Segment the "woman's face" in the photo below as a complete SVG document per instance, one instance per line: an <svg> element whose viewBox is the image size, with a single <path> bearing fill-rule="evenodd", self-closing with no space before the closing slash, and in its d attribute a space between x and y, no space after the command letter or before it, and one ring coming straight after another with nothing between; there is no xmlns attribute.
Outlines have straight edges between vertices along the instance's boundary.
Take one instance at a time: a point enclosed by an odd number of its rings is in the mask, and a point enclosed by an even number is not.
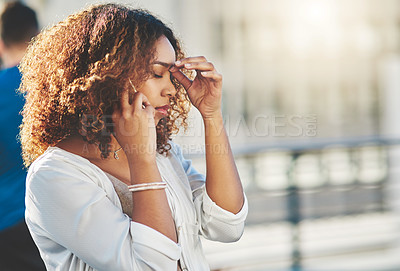
<svg viewBox="0 0 400 271"><path fill-rule="evenodd" d="M155 55L155 61L151 64L153 73L137 91L143 93L148 99L151 105L156 109L155 120L156 125L163 117L167 116L167 112L169 108L169 99L176 94L176 90L171 81L171 77L169 69L174 63L176 59L175 52L170 42L165 36L161 36L155 43L156 50Z"/></svg>

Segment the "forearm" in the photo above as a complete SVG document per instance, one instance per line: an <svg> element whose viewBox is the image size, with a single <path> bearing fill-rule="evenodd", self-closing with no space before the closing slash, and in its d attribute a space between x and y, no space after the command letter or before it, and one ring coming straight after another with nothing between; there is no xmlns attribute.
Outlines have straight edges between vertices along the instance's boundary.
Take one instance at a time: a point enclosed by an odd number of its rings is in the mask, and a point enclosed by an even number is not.
<svg viewBox="0 0 400 271"><path fill-rule="evenodd" d="M156 190L146 190L133 192L133 205L132 220L150 227L158 231L177 243L176 232L174 222L165 191L165 189L158 189ZM131 184L147 183L158 182L162 181L156 162L148 162L130 161Z"/></svg>
<svg viewBox="0 0 400 271"><path fill-rule="evenodd" d="M218 113L215 117L203 119L205 127L206 164L207 171L206 176L206 190L211 199L219 206L224 209L233 213L237 213L241 210L244 201L243 190L240 179L233 156L227 135L223 123L222 115Z"/></svg>

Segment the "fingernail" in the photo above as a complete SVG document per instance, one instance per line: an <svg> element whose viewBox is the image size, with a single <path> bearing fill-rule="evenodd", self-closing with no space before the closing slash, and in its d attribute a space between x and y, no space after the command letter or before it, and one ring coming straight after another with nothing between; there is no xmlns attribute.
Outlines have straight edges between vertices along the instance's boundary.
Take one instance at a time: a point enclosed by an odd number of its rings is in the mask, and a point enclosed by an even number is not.
<svg viewBox="0 0 400 271"><path fill-rule="evenodd" d="M176 65L180 65L182 62L179 60L175 62Z"/></svg>
<svg viewBox="0 0 400 271"><path fill-rule="evenodd" d="M209 73L207 71L203 71L202 73L201 71L201 75L207 75Z"/></svg>
<svg viewBox="0 0 400 271"><path fill-rule="evenodd" d="M188 67L192 66L192 64L188 63L183 66Z"/></svg>

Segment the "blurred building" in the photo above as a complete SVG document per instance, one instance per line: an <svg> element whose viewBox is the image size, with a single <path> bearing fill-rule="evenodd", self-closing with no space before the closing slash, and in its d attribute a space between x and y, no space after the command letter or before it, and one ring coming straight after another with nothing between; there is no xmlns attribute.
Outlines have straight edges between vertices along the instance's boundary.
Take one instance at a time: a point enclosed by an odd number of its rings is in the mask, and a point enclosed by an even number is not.
<svg viewBox="0 0 400 271"><path fill-rule="evenodd" d="M400 1L396 0L301 0L163 0L131 1L119 1L137 7L144 7L159 15L170 24L180 34L189 55L204 55L214 62L224 76L224 114L228 130L234 145L245 141L258 141L318 137L342 137L381 134L382 123L387 123L385 104L392 101L384 92L395 82L387 76L386 71L396 69L399 61L400 47ZM25 1L40 11L41 21L48 25L63 19L69 14L84 7L80 0L30 0ZM201 131L191 132L189 136L197 135L201 138ZM195 117L193 127L200 123ZM87 1L88 4L107 1Z"/></svg>

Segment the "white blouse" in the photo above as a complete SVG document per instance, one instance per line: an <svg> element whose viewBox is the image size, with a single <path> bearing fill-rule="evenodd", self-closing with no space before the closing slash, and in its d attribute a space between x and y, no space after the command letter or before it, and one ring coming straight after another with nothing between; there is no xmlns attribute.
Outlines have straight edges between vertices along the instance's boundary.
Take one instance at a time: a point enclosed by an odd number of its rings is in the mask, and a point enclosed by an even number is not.
<svg viewBox="0 0 400 271"><path fill-rule="evenodd" d="M161 176L167 184L166 194L177 227L178 244L159 232L145 225L132 221L128 215L123 213L121 202L108 175L86 159L56 147L51 147L31 165L27 176L26 205L26 222L48 270L72 271L95 270L113 271L126 270L177 270L178 259L183 270L209 270L204 255L199 237L200 233L207 239L224 242L233 242L240 238L244 229L244 222L248 211L247 198L239 214L234 214L219 207L207 195L205 187L205 177L193 168L190 160L184 159L180 147L170 141L172 147L169 156L157 155L157 163Z"/></svg>

